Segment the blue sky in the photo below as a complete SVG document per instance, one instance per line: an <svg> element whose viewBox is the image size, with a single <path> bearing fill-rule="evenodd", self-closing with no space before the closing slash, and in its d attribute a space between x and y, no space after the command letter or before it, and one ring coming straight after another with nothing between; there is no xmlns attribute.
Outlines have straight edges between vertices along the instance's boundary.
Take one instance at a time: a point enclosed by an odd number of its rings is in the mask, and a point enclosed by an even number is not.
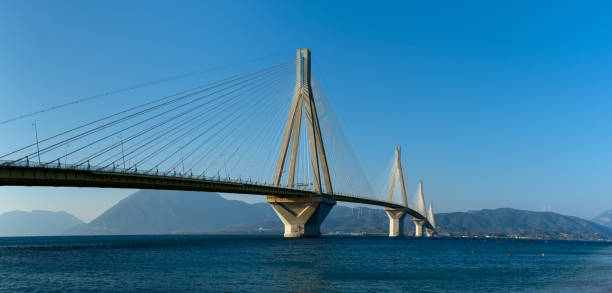
<svg viewBox="0 0 612 293"><path fill-rule="evenodd" d="M612 107L610 78L612 71L612 10L607 2L523 1L452 1L418 2L242 1L194 2L131 1L1 1L0 8L0 117L10 117L83 97L176 74L218 66L266 55L271 60L293 58L295 48L309 47L313 55L313 69L368 176L374 180L392 158L394 145L401 145L407 184L413 193L419 178L424 179L426 199L433 199L439 212L509 207L541 211L547 210L589 218L612 207ZM132 191L124 190L1 187L0 192L0 211L41 209L66 210L88 221ZM69 108L69 114L36 116L44 134L100 111L122 107L122 100L111 97ZM11 142L32 141L32 118L0 126L4 151Z"/></svg>

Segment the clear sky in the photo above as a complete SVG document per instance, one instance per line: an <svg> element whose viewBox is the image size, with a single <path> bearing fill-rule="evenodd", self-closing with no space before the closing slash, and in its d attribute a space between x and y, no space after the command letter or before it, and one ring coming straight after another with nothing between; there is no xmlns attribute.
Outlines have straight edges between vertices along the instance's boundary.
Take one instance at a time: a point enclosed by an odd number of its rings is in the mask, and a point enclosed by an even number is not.
<svg viewBox="0 0 612 293"><path fill-rule="evenodd" d="M405 179L413 193L419 178L424 179L426 199L434 199L437 212L509 207L539 211L546 210L588 218L612 208L612 65L612 7L608 2L574 1L362 1L48 1L0 1L0 117L9 117L99 93L194 70L209 68L260 56L281 55L292 58L296 48L309 47L313 55L313 70L322 84L347 137L367 174L375 179L391 159L394 145L402 145ZM42 209L65 210L88 221L132 191L91 189L0 187L0 211ZM32 118L0 126L0 140L5 147L11 141L32 140ZM43 133L58 124L69 124L71 115L37 117ZM87 104L72 106L73 115L91 115L97 113ZM102 98L106 107L122 106L115 100Z"/></svg>

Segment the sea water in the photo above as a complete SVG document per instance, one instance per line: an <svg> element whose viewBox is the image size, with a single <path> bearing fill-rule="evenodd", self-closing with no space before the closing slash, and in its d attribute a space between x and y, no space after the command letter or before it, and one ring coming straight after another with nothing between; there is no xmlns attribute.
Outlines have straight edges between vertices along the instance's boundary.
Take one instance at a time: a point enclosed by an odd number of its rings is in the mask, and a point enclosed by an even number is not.
<svg viewBox="0 0 612 293"><path fill-rule="evenodd" d="M323 237L319 239L284 239L278 236L230 235L165 235L157 236L20 237L0 239L0 291L49 292L102 292L106 291L175 292L211 291L216 292L444 292L523 291L612 292L612 243L532 240L438 238L338 237Z"/></svg>

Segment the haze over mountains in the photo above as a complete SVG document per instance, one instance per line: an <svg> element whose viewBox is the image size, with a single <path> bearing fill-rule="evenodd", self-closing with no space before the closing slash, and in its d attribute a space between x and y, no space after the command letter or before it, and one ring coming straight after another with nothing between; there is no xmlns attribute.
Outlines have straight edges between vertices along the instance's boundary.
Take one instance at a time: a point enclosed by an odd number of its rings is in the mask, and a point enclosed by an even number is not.
<svg viewBox="0 0 612 293"><path fill-rule="evenodd" d="M593 219L594 222L599 224L605 226L612 228L612 210L611 210L604 212Z"/></svg>
<svg viewBox="0 0 612 293"><path fill-rule="evenodd" d="M82 221L66 212L57 212L36 210L31 212L19 211L8 212L0 215L0 236L32 236L53 235L57 235L61 234L70 228L83 223Z"/></svg>
<svg viewBox="0 0 612 293"><path fill-rule="evenodd" d="M265 231L271 233L282 233L283 228L282 223L271 207L266 203L249 204L241 201L225 199L216 193L196 192L141 190L121 201L88 224L83 224L66 231L66 234L152 234L175 233L227 233L238 232L249 233ZM321 226L323 232L345 231L352 232L366 231L383 233L387 227L387 218L382 210L336 206Z"/></svg>
<svg viewBox="0 0 612 293"><path fill-rule="evenodd" d="M67 231L66 234L153 234L176 233L206 233L235 230L241 225L254 221L264 221L277 219L274 211L264 203L252 205L241 201L233 200L226 200L216 193L171 191L163 190L141 190L125 198L88 224L81 225Z"/></svg>
<svg viewBox="0 0 612 293"><path fill-rule="evenodd" d="M0 216L0 235L77 235L144 234L188 233L270 233L281 234L283 229L282 223L268 204L264 203L250 204L235 200L228 200L215 193L155 190L141 190L127 197L86 225L67 213L58 213L38 211L29 214L29 218L22 212L8 213ZM550 212L535 212L504 208L500 209L436 214L436 221L439 234L461 236L466 235L582 239L612 239L612 229L596 223L575 217L561 215ZM352 208L336 205L321 226L322 233L375 233L386 234L388 230L388 220L384 210L364 207ZM406 233L413 234L415 228L408 216L405 220ZM603 224L609 223L605 221L610 215L605 213L595 219ZM54 216L58 219L43 219L41 215ZM38 231L26 227L36 226Z"/></svg>
<svg viewBox="0 0 612 293"><path fill-rule="evenodd" d="M546 236L552 236L552 238L567 238L566 234L578 236L578 235L589 236L585 238L597 238L596 235L608 235L612 234L612 229L577 217L562 215L552 212L538 212L519 210L507 208L501 208L499 209L474 211L466 212L445 213L436 218L436 223L441 233L458 234L458 233L473 234L493 234L510 235L539 237Z"/></svg>

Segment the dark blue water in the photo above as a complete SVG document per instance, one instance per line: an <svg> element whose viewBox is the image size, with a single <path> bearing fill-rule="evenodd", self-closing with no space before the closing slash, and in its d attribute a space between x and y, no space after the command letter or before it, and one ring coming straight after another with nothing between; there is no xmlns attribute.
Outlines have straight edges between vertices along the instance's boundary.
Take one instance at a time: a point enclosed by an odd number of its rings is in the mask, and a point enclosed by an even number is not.
<svg viewBox="0 0 612 293"><path fill-rule="evenodd" d="M549 241L462 239L391 239L384 237L326 238L316 239L283 239L278 237L189 235L183 236L35 237L27 238L0 238L0 291L56 291L60 292L113 291L169 291L176 292L199 291L238 292L370 292L393 291L397 292L492 291L530 291L612 292L612 243Z"/></svg>

